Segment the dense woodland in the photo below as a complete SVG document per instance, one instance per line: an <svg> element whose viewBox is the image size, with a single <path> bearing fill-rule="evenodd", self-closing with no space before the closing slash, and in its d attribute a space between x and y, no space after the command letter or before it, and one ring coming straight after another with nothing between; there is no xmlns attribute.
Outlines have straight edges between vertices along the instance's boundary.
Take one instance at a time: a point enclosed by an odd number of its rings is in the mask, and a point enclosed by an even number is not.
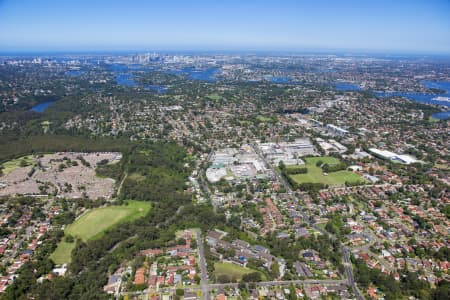
<svg viewBox="0 0 450 300"><path fill-rule="evenodd" d="M78 136L62 135L43 135L22 136L4 135L0 135L0 163L29 154L36 154L63 151L88 152L111 151L115 151L122 152L134 145L129 141L122 139L100 138L91 138Z"/></svg>

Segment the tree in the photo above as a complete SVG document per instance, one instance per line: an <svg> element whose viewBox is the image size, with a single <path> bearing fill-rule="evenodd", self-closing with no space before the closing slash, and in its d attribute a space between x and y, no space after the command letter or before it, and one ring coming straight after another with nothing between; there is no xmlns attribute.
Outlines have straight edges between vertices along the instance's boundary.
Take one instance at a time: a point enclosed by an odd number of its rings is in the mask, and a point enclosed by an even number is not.
<svg viewBox="0 0 450 300"><path fill-rule="evenodd" d="M252 272L243 275L242 280L244 282L258 282L262 281L262 278L261 273L257 272Z"/></svg>
<svg viewBox="0 0 450 300"><path fill-rule="evenodd" d="M281 171L283 171L287 168L286 167L283 161L281 160L280 159L278 166Z"/></svg>
<svg viewBox="0 0 450 300"><path fill-rule="evenodd" d="M176 295L182 297L180 296L184 296L184 289L176 289Z"/></svg>
<svg viewBox="0 0 450 300"><path fill-rule="evenodd" d="M24 159L23 158L20 162L19 166L21 167L25 167L29 165L29 163Z"/></svg>
<svg viewBox="0 0 450 300"><path fill-rule="evenodd" d="M271 270L270 275L274 278L276 279L279 278L280 275L279 270L279 265L277 261L274 261L271 266L270 269Z"/></svg>
<svg viewBox="0 0 450 300"><path fill-rule="evenodd" d="M444 280L438 284L437 288L433 291L432 295L432 299L435 300L448 299L448 295L450 295L450 281Z"/></svg>
<svg viewBox="0 0 450 300"><path fill-rule="evenodd" d="M68 243L73 243L74 241L74 237L72 235L68 234L67 234L65 238L65 241Z"/></svg>
<svg viewBox="0 0 450 300"><path fill-rule="evenodd" d="M289 295L288 300L295 300L299 299L297 297L296 290L293 284L290 284L289 287L290 294Z"/></svg>
<svg viewBox="0 0 450 300"><path fill-rule="evenodd" d="M220 283L227 283L231 282L231 277L225 274L222 274L217 277L217 281Z"/></svg>

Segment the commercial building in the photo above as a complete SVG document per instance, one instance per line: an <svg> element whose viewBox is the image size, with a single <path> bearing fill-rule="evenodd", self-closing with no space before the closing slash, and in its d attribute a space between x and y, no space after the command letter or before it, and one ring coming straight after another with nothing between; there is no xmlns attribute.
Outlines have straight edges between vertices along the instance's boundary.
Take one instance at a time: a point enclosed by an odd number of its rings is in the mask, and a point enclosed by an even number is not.
<svg viewBox="0 0 450 300"><path fill-rule="evenodd" d="M350 132L346 130L337 126L331 124L327 124L326 127L329 133L333 135L336 135L343 136L349 133Z"/></svg>
<svg viewBox="0 0 450 300"><path fill-rule="evenodd" d="M258 145L262 153L276 166L281 160L286 165L295 165L304 164L303 160L300 159L300 157L308 155L315 155L317 154L313 145L309 138L299 138L292 142L270 143L263 143Z"/></svg>
<svg viewBox="0 0 450 300"><path fill-rule="evenodd" d="M380 158L397 162L404 164L409 164L413 163L420 162L420 161L409 155L401 154L397 154L393 152L385 150L382 150L374 148L370 148L369 151L376 156Z"/></svg>

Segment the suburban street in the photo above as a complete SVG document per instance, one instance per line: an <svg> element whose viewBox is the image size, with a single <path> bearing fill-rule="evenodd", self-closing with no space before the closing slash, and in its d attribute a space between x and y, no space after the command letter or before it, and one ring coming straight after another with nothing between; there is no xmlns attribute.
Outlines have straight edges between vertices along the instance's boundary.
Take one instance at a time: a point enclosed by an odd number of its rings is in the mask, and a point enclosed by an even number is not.
<svg viewBox="0 0 450 300"><path fill-rule="evenodd" d="M215 289L221 289L229 287L238 287L240 283L222 283L210 284L206 283L206 284L198 286L184 286L180 288L171 287L159 289L158 292L174 292L178 289L182 289L186 292L191 292L202 291L202 298L205 299L210 298L210 292ZM288 286L292 284L313 285L318 284L325 285L348 284L347 280L325 280L308 279L304 280L299 280L277 281L272 281L256 282L255 285L260 287L281 286ZM147 294L151 291L147 289L146 290L133 292L125 292L121 295L142 295Z"/></svg>
<svg viewBox="0 0 450 300"><path fill-rule="evenodd" d="M157 292L174 292L178 289L182 289L186 292L194 292L201 291L203 300L211 300L211 291L215 289L221 289L231 287L238 287L239 283L220 283L208 284L208 277L202 237L201 230L197 230L196 235L200 268L201 272L200 276L201 280L200 285L195 286L171 287L159 289ZM328 280L307 279L303 280L270 281L256 282L255 285L260 287L281 286L288 286L292 284L312 285L317 284L327 285L348 284L348 280ZM152 292L148 288L142 291L120 293L123 295L144 295Z"/></svg>
<svg viewBox="0 0 450 300"><path fill-rule="evenodd" d="M337 239L335 237L321 228L315 225L309 218L304 211L299 201L292 190L290 186L286 181L275 169L259 150L256 144L252 144L253 148L258 155L265 164L267 168L269 168L281 183L294 202L300 209L300 213L304 221L310 226L316 230L329 237L334 241ZM344 260L344 266L348 284L352 287L353 292L358 300L363 300L364 298L359 291L354 280L352 266L350 259L349 251L346 246L339 242Z"/></svg>
<svg viewBox="0 0 450 300"><path fill-rule="evenodd" d="M325 285L346 284L351 286L356 299L360 300L364 299L357 287L354 279L349 249L340 242L340 247L343 257L343 261L345 269L345 274L346 279L340 280L318 280L314 279L279 281L272 281L256 282L255 285L263 287L278 286L285 286L293 284L300 284L305 285L320 284ZM203 300L211 300L211 291L215 289L220 289L230 287L237 287L239 283L216 283L212 284L208 283L208 278L206 261L204 253L202 234L201 230L197 230L196 235L198 251L201 282L199 286L185 286L181 288L186 292L194 292L201 291ZM254 144L253 146L256 152L264 162L266 166L281 183L284 187L292 200L299 207L301 216L308 225L324 235L328 236L331 240L336 241L336 237L327 232L313 223L309 218L289 185L285 180L265 158L259 151L259 150ZM149 293L151 291L147 289L139 292L122 293L124 294L133 295L141 295ZM160 292L175 292L176 288L172 287L158 290ZM209 190L204 182L202 182L203 190L209 194Z"/></svg>
<svg viewBox="0 0 450 300"><path fill-rule="evenodd" d="M206 265L206 262L204 254L203 241L201 233L201 230L199 229L196 236L197 242L198 252L199 258L199 262L201 273L201 281L200 285L202 292L202 299L205 300L209 300L210 298L210 288L208 285L208 277Z"/></svg>

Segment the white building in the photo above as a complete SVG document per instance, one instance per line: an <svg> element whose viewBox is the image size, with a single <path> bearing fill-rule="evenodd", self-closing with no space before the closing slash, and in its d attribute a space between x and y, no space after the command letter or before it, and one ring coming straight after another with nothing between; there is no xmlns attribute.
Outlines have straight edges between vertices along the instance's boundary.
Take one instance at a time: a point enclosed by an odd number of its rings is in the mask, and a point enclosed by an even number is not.
<svg viewBox="0 0 450 300"><path fill-rule="evenodd" d="M350 132L344 129L339 127L332 124L327 124L327 126L326 127L329 133L335 135L343 136L349 133Z"/></svg>
<svg viewBox="0 0 450 300"><path fill-rule="evenodd" d="M401 154L397 154L393 152L385 150L382 150L374 148L370 148L369 151L375 155L381 158L397 162L404 164L409 164L413 163L420 162L420 161L409 155Z"/></svg>

